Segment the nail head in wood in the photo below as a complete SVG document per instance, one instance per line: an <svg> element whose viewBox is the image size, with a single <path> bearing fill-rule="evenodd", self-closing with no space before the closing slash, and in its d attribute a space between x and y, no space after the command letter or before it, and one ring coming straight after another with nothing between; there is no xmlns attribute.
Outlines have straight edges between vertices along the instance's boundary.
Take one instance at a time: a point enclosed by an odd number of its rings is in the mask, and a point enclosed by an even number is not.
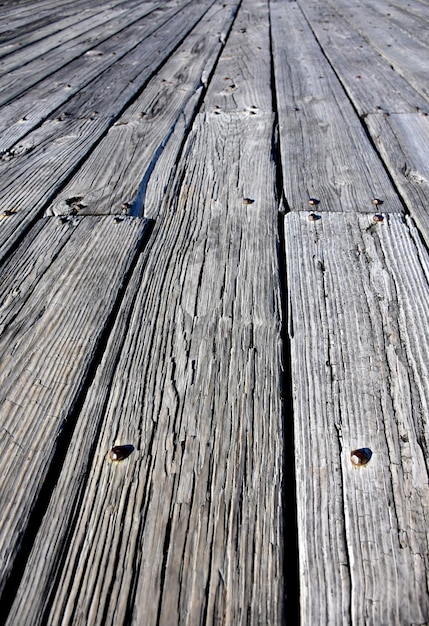
<svg viewBox="0 0 429 626"><path fill-rule="evenodd" d="M310 213L308 216L308 220L311 221L317 221L321 219L321 215L313 213Z"/></svg>
<svg viewBox="0 0 429 626"><path fill-rule="evenodd" d="M378 198L374 197L372 200L372 204L376 206L379 206L383 204L384 202L384 201Z"/></svg>
<svg viewBox="0 0 429 626"><path fill-rule="evenodd" d="M242 202L244 203L242 204L248 205L253 204L255 200L247 197L245 197L246 198L243 198Z"/></svg>
<svg viewBox="0 0 429 626"><path fill-rule="evenodd" d="M109 457L111 461L119 462L127 458L131 455L134 450L134 446L130 444L121 445L113 446L109 453Z"/></svg>
<svg viewBox="0 0 429 626"><path fill-rule="evenodd" d="M380 223L384 221L384 216L381 214L378 213L373 216L373 221L376 222Z"/></svg>
<svg viewBox="0 0 429 626"><path fill-rule="evenodd" d="M316 198L309 198L308 203L309 205L314 206L318 205L320 202L320 200Z"/></svg>
<svg viewBox="0 0 429 626"><path fill-rule="evenodd" d="M367 464L370 460L372 456L372 451L368 448L359 448L361 449L356 449L351 452L350 458L352 463L356 466L363 466Z"/></svg>

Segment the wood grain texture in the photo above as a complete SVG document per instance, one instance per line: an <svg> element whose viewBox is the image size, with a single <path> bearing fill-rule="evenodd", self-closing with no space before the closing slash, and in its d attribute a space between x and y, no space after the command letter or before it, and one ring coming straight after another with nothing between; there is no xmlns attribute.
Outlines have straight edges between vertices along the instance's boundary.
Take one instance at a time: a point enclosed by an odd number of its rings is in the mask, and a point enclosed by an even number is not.
<svg viewBox="0 0 429 626"><path fill-rule="evenodd" d="M316 222L309 222L305 213L295 213L285 217L286 254L290 307L289 328L291 347L294 411L302 624L427 624L429 601L427 581L429 496L428 479L429 422L427 417L429 344L424 330L429 322L429 300L427 286L429 257L411 220L389 214L383 223L373 223L369 215L328 213ZM358 468L351 463L351 451L369 447L373 454L368 464Z"/></svg>
<svg viewBox="0 0 429 626"><path fill-rule="evenodd" d="M63 105L67 113L67 102L82 89L100 76L147 37L154 33L158 28L177 12L177 5L166 4L147 15L149 8L145 2L140 11L134 10L131 24L119 31L117 25L113 31L113 35L109 37L109 28L105 26L104 33L106 39L99 41L97 46L90 47L87 51L38 82L37 87L26 91L2 106L0 124L0 150L5 154L13 145L39 125L56 111L64 113Z"/></svg>
<svg viewBox="0 0 429 626"><path fill-rule="evenodd" d="M422 43L410 32L406 32L393 24L386 19L382 18L367 5L353 3L352 5L346 0L328 0L331 6L340 13L369 41L376 51L390 63L395 69L400 74L412 85L415 90L428 100L429 96L429 70L427 61L429 50L428 46Z"/></svg>
<svg viewBox="0 0 429 626"><path fill-rule="evenodd" d="M308 198L314 197L320 200L317 210L370 212L374 210L371 200L376 197L384 200L383 208L387 211L401 211L402 207L379 158L368 139L364 129L338 79L323 54L297 3L277 4L271 5L271 15L276 95L279 121L279 133L284 192L287 204L291 210L308 210Z"/></svg>
<svg viewBox="0 0 429 626"><path fill-rule="evenodd" d="M319 43L334 69L359 115L364 117L369 113L410 113L419 110L429 112L429 104L382 56L370 45L364 36L360 34L330 5L322 0L316 2L309 0L300 0L299 4L316 36Z"/></svg>
<svg viewBox="0 0 429 626"><path fill-rule="evenodd" d="M158 68L207 10L207 4L191 2L179 12L174 21L168 21L132 50L125 60L121 60L68 101L66 110L59 110L57 117L49 119L36 130L29 134L18 144L4 154L0 166L1 183L0 202L4 211L17 211L8 219L2 221L0 232L0 259L12 248L17 239L51 201L70 175L113 123L125 107L135 96Z"/></svg>
<svg viewBox="0 0 429 626"><path fill-rule="evenodd" d="M49 214L68 214L72 209L69 198L81 198L75 205L79 214L104 214L125 212L136 215L149 214L153 219L159 211L167 183L174 173L178 154L203 96L203 91L220 53L223 39L227 35L235 15L236 8L234 4L215 3L157 74L148 84L141 95L121 116L49 208ZM153 171L156 181L151 187L149 206L145 210L145 195Z"/></svg>
<svg viewBox="0 0 429 626"><path fill-rule="evenodd" d="M429 218L427 212L427 206L429 195L429 157L428 153L429 137L429 117L423 114L415 113L386 116L369 115L366 122L373 138L392 177L405 200L409 211L416 221L425 239L429 243Z"/></svg>
<svg viewBox="0 0 429 626"><path fill-rule="evenodd" d="M245 110L250 112L258 110L268 112L272 111L271 74L271 63L269 29L269 16L267 0L244 0L241 4L240 9L224 50L217 65L216 70L205 97L203 109L208 111L221 110L228 112Z"/></svg>
<svg viewBox="0 0 429 626"><path fill-rule="evenodd" d="M276 241L277 220L271 142L273 118L270 114L244 115L199 115L186 146L174 188L168 198L136 276L86 400L69 453L36 541L8 624L33 624L41 603L45 602L45 618L51 623L112 623L159 624L242 623L281 624L284 592L282 576L283 551L281 493L282 469L282 414L280 396L281 360L280 311ZM112 444L132 444L136 450L125 462L113 464L105 459ZM253 204L243 204L243 196L253 198Z"/></svg>
<svg viewBox="0 0 429 626"><path fill-rule="evenodd" d="M1 284L0 390L2 477L1 507L4 513L1 520L0 561L2 565L2 589L12 568L43 482L53 460L56 446L71 415L74 404L82 391L98 345L134 258L139 250L148 225L147 221L126 219L118 223L112 218L88 218L48 221L30 243L26 240L3 268Z"/></svg>

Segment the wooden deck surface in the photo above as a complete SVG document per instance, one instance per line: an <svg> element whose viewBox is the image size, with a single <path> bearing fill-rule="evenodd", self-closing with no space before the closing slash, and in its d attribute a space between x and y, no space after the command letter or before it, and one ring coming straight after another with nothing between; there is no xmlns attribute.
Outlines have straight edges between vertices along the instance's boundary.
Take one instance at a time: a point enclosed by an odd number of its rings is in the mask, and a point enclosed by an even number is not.
<svg viewBox="0 0 429 626"><path fill-rule="evenodd" d="M10 626L104 625L169 626L177 624L429 626L429 0L72 0L4 0L0 4L0 445L1 456L0 623ZM124 460L111 460L112 447L124 453Z"/></svg>

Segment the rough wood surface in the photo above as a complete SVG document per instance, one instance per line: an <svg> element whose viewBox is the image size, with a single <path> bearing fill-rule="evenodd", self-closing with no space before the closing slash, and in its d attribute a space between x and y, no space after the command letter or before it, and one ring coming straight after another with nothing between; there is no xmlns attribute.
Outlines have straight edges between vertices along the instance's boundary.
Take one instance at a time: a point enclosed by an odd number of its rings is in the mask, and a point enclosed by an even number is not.
<svg viewBox="0 0 429 626"><path fill-rule="evenodd" d="M429 113L429 105L426 99L421 96L373 47L369 45L363 34L359 34L326 0L313 1L309 0L300 0L300 5L325 54L329 60L357 111L364 118L369 113L410 113L419 110Z"/></svg>
<svg viewBox="0 0 429 626"><path fill-rule="evenodd" d="M174 169L179 152L204 93L204 89L216 63L227 35L235 16L237 6L215 3L163 67L144 89L143 93L121 116L49 208L49 214L68 214L72 210L70 198L79 198L75 205L79 214L130 213L136 215L149 214L151 218L156 216L162 201L166 185ZM146 188L155 167L156 183L152 185L150 207L145 211Z"/></svg>
<svg viewBox="0 0 429 626"><path fill-rule="evenodd" d="M383 116L369 115L366 121L369 129L388 169L399 190L404 198L409 211L416 221L429 245L429 218L427 208L429 193L429 156L428 152L429 138L429 116L422 114L414 113Z"/></svg>
<svg viewBox="0 0 429 626"><path fill-rule="evenodd" d="M275 3L272 7L271 15L276 96L279 120L279 132L284 191L287 205L291 210L307 210L309 197L319 199L318 210L371 212L375 209L371 202L374 197L383 199L385 211L401 211L402 207L379 158L367 137L364 129L338 79L323 54L297 3Z"/></svg>
<svg viewBox="0 0 429 626"><path fill-rule="evenodd" d="M320 220L311 223L304 212L285 217L286 257L290 307L289 328L291 347L294 410L301 602L301 624L426 624L429 616L427 531L429 510L428 466L429 424L427 417L429 344L424 330L429 322L429 299L427 285L429 258L411 221L392 214L376 225L368 215L324 214ZM370 448L373 456L367 465L356 468L351 461L352 450Z"/></svg>
<svg viewBox="0 0 429 626"><path fill-rule="evenodd" d="M148 225L147 221L126 219L118 223L112 218L89 218L51 219L30 243L26 241L4 266L0 288L2 293L0 350L2 357L0 371L0 387L2 431L6 436L1 439L2 471L1 507L4 512L0 524L0 555L3 586L18 554L20 544L50 465L55 457L55 448L72 417L73 406L82 392L97 348L128 272L139 249Z"/></svg>
<svg viewBox="0 0 429 626"><path fill-rule="evenodd" d="M10 218L2 222L0 230L0 259L12 248L16 241L54 197L71 173L79 164L138 92L205 12L208 4L191 2L177 14L175 21L168 21L133 49L125 60L121 60L68 101L66 110L59 110L57 117L49 119L10 150L3 155L0 170L1 179L0 200L3 210L15 212Z"/></svg>
<svg viewBox="0 0 429 626"><path fill-rule="evenodd" d="M280 311L276 241L276 203L274 193L274 170L271 158L272 114L226 115L198 116L184 152L174 188L155 230L126 308L121 311L102 364L82 410L67 460L38 535L9 624L34 624L42 601L48 623L112 623L158 624L243 623L282 624L283 597L282 566L283 555L281 494L282 470L282 414L280 398ZM122 463L111 463L105 458L112 444L132 444L136 450ZM243 204L243 196L253 198L253 204Z"/></svg>

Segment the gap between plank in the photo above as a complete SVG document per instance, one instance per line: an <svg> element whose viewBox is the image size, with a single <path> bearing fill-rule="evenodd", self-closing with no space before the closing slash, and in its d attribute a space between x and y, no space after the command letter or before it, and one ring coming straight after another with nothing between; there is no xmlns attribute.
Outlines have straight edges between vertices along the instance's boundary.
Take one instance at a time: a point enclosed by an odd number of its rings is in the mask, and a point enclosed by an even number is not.
<svg viewBox="0 0 429 626"><path fill-rule="evenodd" d="M272 109L275 115L273 129L272 150L276 176L275 185L275 192L278 205L278 260L280 291L280 297L282 312L282 352L283 370L281 384L283 435L283 469L284 481L282 487L284 548L285 552L283 556L283 572L285 587L285 612L284 619L287 624L300 624L298 537L297 524L297 513L293 405L292 394L291 353L288 329L289 307L286 260L284 218L284 214L290 211L284 192L282 164L281 160L280 137L278 130L278 111L271 22L271 4L269 0L269 20L271 72Z"/></svg>

